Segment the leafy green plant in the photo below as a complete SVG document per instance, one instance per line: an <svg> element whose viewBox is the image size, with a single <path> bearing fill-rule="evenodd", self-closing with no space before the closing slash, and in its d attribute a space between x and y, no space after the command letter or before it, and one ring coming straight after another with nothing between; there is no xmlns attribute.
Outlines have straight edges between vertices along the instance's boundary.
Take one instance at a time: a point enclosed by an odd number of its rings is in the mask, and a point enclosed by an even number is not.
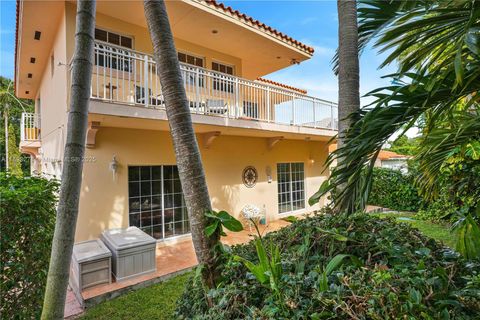
<svg viewBox="0 0 480 320"><path fill-rule="evenodd" d="M264 285L268 283L269 287L276 297L279 302L283 305L282 294L280 290L280 283L282 275L282 269L280 252L279 248L272 243L269 246L269 253L267 253L266 247L263 241L262 236L255 221L252 218L251 221L256 229L257 235L254 241L255 246L258 259L258 265L238 255L234 255L233 258L236 261L242 262L245 266L255 277L260 283Z"/></svg>
<svg viewBox="0 0 480 320"><path fill-rule="evenodd" d="M331 259L324 269L323 273L319 279L319 290L320 292L324 292L328 290L329 289L328 284L328 276L342 265L347 258L351 258L357 265L361 265L361 262L354 256L346 254L338 254Z"/></svg>
<svg viewBox="0 0 480 320"><path fill-rule="evenodd" d="M423 206L423 199L419 196L418 191L414 184L415 175L415 171L405 174L397 170L385 168L374 168L372 178L372 188L368 200L369 204L388 208L393 210L406 211L417 211Z"/></svg>
<svg viewBox="0 0 480 320"><path fill-rule="evenodd" d="M457 231L457 237L456 250L464 256L469 259L480 258L480 229L476 221L472 217L471 215L467 215L467 216L460 219L452 226L452 230Z"/></svg>
<svg viewBox="0 0 480 320"><path fill-rule="evenodd" d="M262 237L268 255L270 242L281 252L282 273L280 283L283 304L279 303L278 298L273 294L268 281L263 285L242 262L229 259L222 270L223 281L214 289L207 292L211 302L209 306L200 289L200 280L191 279L187 284L184 293L178 303L176 316L181 319L215 320L228 319L419 319L446 319L447 315L451 319L471 320L480 318L480 264L478 260L466 261L455 252L444 247L438 242L423 235L407 223L397 223L391 218L380 219L374 215L356 214L351 216L322 214L299 220L278 231L267 234ZM256 241L232 247L232 254L259 265ZM331 265L335 271L329 273L327 285L322 284L327 265L335 258ZM342 258L341 268L338 264L339 255L356 256L361 262L361 267L350 258ZM332 233L348 237L346 241L337 240Z"/></svg>
<svg viewBox="0 0 480 320"><path fill-rule="evenodd" d="M210 219L210 222L205 229L205 234L209 237L216 232L220 232L220 235L224 236L227 234L223 231L223 227L231 231L236 232L242 231L243 229L241 222L236 219L225 211L221 211L217 212L212 210L204 214Z"/></svg>
<svg viewBox="0 0 480 320"><path fill-rule="evenodd" d="M58 185L55 181L32 177L22 177L0 173L0 275L0 311L2 319L32 319L39 318L44 294L44 290L46 282L56 215L56 196Z"/></svg>

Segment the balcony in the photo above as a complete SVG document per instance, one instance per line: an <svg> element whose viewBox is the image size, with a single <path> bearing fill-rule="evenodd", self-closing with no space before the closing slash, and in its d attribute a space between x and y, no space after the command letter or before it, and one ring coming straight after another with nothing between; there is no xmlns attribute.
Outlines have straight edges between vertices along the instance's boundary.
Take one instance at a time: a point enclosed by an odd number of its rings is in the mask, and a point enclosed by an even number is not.
<svg viewBox="0 0 480 320"><path fill-rule="evenodd" d="M21 124L21 128L20 137L21 135L20 144L20 152L32 155L36 157L38 154L38 150L41 146L40 141L40 131L41 133L40 124L40 115L33 113L22 113Z"/></svg>
<svg viewBox="0 0 480 320"><path fill-rule="evenodd" d="M230 119L236 119L292 126L324 129L333 131L337 130L337 107L335 103L302 94L296 91L245 79L186 64L180 64L184 85L192 114L205 115ZM153 109L164 109L164 100L159 80L157 76L157 66L151 55L99 42L95 42L95 62L93 70L91 93L91 98L97 101Z"/></svg>

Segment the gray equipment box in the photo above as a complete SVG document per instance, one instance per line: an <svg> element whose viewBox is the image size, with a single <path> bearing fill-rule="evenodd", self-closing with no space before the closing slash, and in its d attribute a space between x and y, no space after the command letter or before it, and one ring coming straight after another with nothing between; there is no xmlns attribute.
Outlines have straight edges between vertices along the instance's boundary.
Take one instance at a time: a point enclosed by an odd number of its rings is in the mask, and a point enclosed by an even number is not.
<svg viewBox="0 0 480 320"><path fill-rule="evenodd" d="M70 285L76 294L81 293L82 290L96 285L107 283L111 283L111 258L112 254L106 246L100 240L96 239L77 243L74 245L72 258L70 280Z"/></svg>
<svg viewBox="0 0 480 320"><path fill-rule="evenodd" d="M156 271L156 240L136 227L130 227L125 229L119 228L106 230L102 232L101 239L112 252L112 271L117 281L125 280L132 277L149 273Z"/></svg>

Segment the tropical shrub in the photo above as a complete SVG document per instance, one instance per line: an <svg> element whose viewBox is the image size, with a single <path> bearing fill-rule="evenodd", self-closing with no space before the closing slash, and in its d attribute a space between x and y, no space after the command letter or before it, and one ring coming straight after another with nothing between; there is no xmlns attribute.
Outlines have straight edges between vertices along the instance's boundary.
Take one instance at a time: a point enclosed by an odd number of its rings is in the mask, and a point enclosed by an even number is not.
<svg viewBox="0 0 480 320"><path fill-rule="evenodd" d="M338 215L315 216L297 221L287 227L263 237L264 248L270 248L270 258L278 249L281 266L277 284L281 299L273 295L269 283L258 280L263 278L252 271L252 267L261 265L257 241L233 247L222 272L222 283L205 293L200 277L194 276L190 279L177 305L176 316L181 319L419 319L478 319L480 315L480 265L478 261L465 262L459 255L403 223L395 223L393 219L383 219L363 214L355 214L350 216ZM245 261L252 262L250 268L245 265Z"/></svg>
<svg viewBox="0 0 480 320"><path fill-rule="evenodd" d="M410 173L404 175L401 171L385 168L374 168L373 170L372 187L368 202L369 204L383 207L395 210L404 211L417 211L422 207L423 201L421 197L419 196L418 191L414 184L414 174Z"/></svg>
<svg viewBox="0 0 480 320"><path fill-rule="evenodd" d="M3 319L34 319L40 316L45 284L47 276L51 245L54 230L57 183L40 178L30 177L24 178L0 173L0 242L1 248L0 253L1 269L0 282L0 314Z"/></svg>

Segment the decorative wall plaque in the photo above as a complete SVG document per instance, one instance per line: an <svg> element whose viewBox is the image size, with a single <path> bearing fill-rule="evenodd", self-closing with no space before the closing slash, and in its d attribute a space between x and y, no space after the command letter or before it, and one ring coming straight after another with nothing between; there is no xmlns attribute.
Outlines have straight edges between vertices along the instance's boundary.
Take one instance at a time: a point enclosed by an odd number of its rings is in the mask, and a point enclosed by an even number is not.
<svg viewBox="0 0 480 320"><path fill-rule="evenodd" d="M247 166L243 171L242 175L242 179L244 184L246 187L250 188L254 187L256 183L258 178L258 174L256 169L252 166Z"/></svg>

